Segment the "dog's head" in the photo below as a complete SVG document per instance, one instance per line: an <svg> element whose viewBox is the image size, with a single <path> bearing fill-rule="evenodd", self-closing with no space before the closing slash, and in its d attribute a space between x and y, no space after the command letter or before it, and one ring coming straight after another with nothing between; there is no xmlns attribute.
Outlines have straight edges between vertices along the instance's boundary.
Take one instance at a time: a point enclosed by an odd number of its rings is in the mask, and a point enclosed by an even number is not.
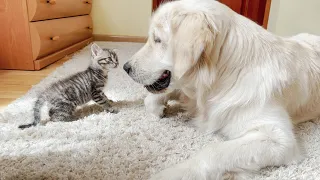
<svg viewBox="0 0 320 180"><path fill-rule="evenodd" d="M164 4L156 11L152 18L149 30L149 37L147 42L123 67L126 72L137 82L143 84L151 93L160 93L176 86L180 80L189 75L202 68L207 68L213 65L209 57L211 57L217 33L217 28L211 17L208 17L209 12L205 12L202 8L204 4L197 5L198 7L193 6L200 3L193 3L185 1L176 1Z"/></svg>

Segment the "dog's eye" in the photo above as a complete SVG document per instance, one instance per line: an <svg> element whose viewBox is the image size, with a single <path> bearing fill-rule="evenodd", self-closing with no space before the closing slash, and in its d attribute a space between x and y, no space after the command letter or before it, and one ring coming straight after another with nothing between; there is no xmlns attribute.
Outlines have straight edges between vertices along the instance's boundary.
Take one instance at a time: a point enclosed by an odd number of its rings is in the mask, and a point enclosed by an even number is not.
<svg viewBox="0 0 320 180"><path fill-rule="evenodd" d="M156 43L161 43L161 39L159 38L155 38L154 41Z"/></svg>

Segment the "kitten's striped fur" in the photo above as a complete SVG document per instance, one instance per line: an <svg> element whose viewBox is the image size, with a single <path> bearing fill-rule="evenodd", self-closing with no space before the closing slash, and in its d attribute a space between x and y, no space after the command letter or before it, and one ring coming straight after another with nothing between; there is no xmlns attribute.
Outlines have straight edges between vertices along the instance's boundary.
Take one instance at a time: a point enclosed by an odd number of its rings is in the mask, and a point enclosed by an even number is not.
<svg viewBox="0 0 320 180"><path fill-rule="evenodd" d="M73 121L73 114L76 107L84 104L92 100L103 107L106 111L116 113L116 110L113 109L111 105L112 100L109 100L103 92L103 88L104 88L107 81L109 68L116 68L118 65L118 59L117 55L113 50L107 49L101 49L97 44L92 44L91 49L92 56L92 60L90 66L84 71L75 74L65 79L59 81L53 84L43 92L41 94L38 98L35 104L34 109L34 119L33 123L19 126L22 129L37 125L41 119L41 109L45 103L49 106L49 111L50 121Z"/></svg>

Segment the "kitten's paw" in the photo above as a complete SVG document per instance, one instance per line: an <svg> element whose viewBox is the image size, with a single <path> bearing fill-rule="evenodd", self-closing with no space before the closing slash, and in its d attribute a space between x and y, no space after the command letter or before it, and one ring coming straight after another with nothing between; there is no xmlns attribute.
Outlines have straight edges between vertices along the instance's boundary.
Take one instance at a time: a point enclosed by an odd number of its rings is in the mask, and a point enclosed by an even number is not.
<svg viewBox="0 0 320 180"><path fill-rule="evenodd" d="M109 99L108 101L110 104L114 103L114 101Z"/></svg>
<svg viewBox="0 0 320 180"><path fill-rule="evenodd" d="M116 110L118 109L107 107L109 108L105 108L105 109L107 112L116 114L120 111L118 110Z"/></svg>
<svg viewBox="0 0 320 180"><path fill-rule="evenodd" d="M48 118L39 122L40 125L45 125L50 122L50 118Z"/></svg>
<svg viewBox="0 0 320 180"><path fill-rule="evenodd" d="M115 109L113 109L109 112L112 113L116 114L119 113L119 110Z"/></svg>

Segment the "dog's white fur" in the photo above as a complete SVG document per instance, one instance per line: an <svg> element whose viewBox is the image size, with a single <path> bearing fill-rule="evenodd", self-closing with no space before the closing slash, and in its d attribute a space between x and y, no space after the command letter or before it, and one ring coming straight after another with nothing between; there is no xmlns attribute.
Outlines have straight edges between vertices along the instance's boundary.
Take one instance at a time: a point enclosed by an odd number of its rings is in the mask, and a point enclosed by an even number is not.
<svg viewBox="0 0 320 180"><path fill-rule="evenodd" d="M145 46L133 56L129 62L132 67L131 77L138 82L147 85L156 81L164 70L170 70L173 74L171 83L167 91L161 94L150 94L145 100L145 104L148 111L158 116L162 115L167 101L172 97L176 97L177 89L182 92L184 102L188 105L190 111L195 111L197 124L209 131L220 133L228 139L224 142L210 144L195 156L188 160L165 170L152 177L154 179L172 180L177 179L219 179L227 172L231 172L237 177L268 166L276 166L290 163L300 158L300 153L293 130L292 122L297 123L316 118L320 113L320 37L307 34L301 34L288 38L279 37L272 34L248 19L237 14L224 5L212 0L182 0L164 4L154 15L151 21L149 39Z"/></svg>

